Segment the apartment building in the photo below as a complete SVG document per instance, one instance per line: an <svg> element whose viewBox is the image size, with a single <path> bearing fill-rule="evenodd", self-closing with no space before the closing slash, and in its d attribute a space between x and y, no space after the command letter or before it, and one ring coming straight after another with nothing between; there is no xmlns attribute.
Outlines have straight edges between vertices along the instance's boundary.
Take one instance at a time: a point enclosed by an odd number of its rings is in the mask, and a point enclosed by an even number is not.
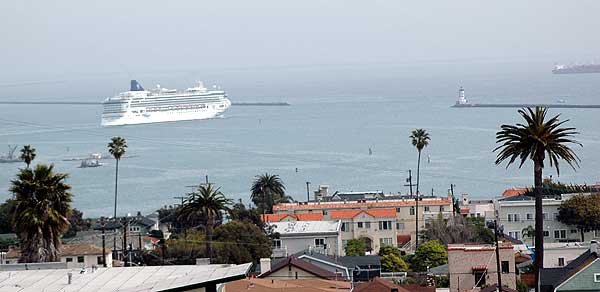
<svg viewBox="0 0 600 292"><path fill-rule="evenodd" d="M528 243L531 238L523 238L521 231L529 226L535 227L535 201L533 197L521 195L517 195L503 198L497 201L497 207L500 224L504 226L504 233L516 239L523 240ZM557 218L559 212L559 208L562 202L577 194L564 194L559 196L544 198L542 202L543 207L544 225L544 242L548 243L555 242L570 242L581 241L581 235L578 229L574 226L566 225L558 221ZM595 231L585 233L585 241L600 237L600 232Z"/></svg>
<svg viewBox="0 0 600 292"><path fill-rule="evenodd" d="M456 292L480 288L497 284L497 265L494 245L478 245L450 244L448 247L448 267L450 283L450 292ZM512 245L500 245L499 250L500 268L502 285L512 289L516 288L515 267L515 257Z"/></svg>
<svg viewBox="0 0 600 292"><path fill-rule="evenodd" d="M341 225L339 221L284 221L280 222L274 222L268 223L275 233L279 233L279 238L273 240L273 252L272 257L276 258L287 257L298 252L309 251L334 256L340 256L344 255L340 233L340 227Z"/></svg>
<svg viewBox="0 0 600 292"><path fill-rule="evenodd" d="M440 213L446 218L452 216L452 201L451 196L445 197L423 197L419 202L417 211L415 198L404 196L375 196L375 199L365 199L353 193L355 200L331 201L316 201L278 204L273 207L273 215L267 215L266 219L275 220L281 218L287 220L294 220L294 216L307 216L298 214L321 214L324 221L342 221L342 240L364 237L370 239L372 249L376 252L382 244L391 244L405 248L410 248L416 237L416 213L419 213L419 229L423 230L429 220L437 219ZM320 196L325 197L322 191ZM290 216L280 214L295 215Z"/></svg>
<svg viewBox="0 0 600 292"><path fill-rule="evenodd" d="M485 218L493 218L495 213L495 208L493 200L471 200L468 194L462 194L460 204L460 214L466 217Z"/></svg>

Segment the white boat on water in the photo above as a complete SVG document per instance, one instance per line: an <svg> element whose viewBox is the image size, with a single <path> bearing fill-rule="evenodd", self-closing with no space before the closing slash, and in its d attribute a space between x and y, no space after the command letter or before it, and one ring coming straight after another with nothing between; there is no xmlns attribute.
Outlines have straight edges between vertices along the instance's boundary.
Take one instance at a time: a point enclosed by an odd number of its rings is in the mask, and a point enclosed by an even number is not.
<svg viewBox="0 0 600 292"><path fill-rule="evenodd" d="M222 113L230 107L231 103L224 91L220 90L209 90L200 82L194 87L181 91L163 88L159 86L152 90L145 90L136 80L132 80L130 90L106 99L103 103L104 110L102 114L101 126L111 126L162 122L173 121L206 119L214 117Z"/></svg>

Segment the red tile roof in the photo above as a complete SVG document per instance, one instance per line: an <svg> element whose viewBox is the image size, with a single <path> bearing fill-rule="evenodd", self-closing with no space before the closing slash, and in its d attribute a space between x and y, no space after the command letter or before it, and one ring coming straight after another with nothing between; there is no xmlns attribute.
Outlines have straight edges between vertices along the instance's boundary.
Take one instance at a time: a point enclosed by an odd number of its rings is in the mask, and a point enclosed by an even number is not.
<svg viewBox="0 0 600 292"><path fill-rule="evenodd" d="M349 219L353 218L363 212L373 217L396 217L396 210L389 208L387 209L379 209L357 210L333 210L329 212L330 219Z"/></svg>
<svg viewBox="0 0 600 292"><path fill-rule="evenodd" d="M525 193L529 190L526 188L512 188L510 189L506 189L502 194L503 197L510 197L520 195Z"/></svg>
<svg viewBox="0 0 600 292"><path fill-rule="evenodd" d="M470 210L469 208L461 208L460 210L460 214L469 214Z"/></svg>
<svg viewBox="0 0 600 292"><path fill-rule="evenodd" d="M327 209L358 209L362 207L373 208L391 208L415 205L415 199L403 199L401 200L386 200L363 202L338 202L316 203L312 202L307 204L293 203L286 203L273 206L273 210L313 210L320 209L318 210ZM421 205L449 205L451 200L444 198L439 198L437 199L424 199L418 203Z"/></svg>
<svg viewBox="0 0 600 292"><path fill-rule="evenodd" d="M323 217L322 213L318 212L319 213L300 213L290 214L286 213L270 214L261 215L263 221L268 222L279 222L289 216L297 220L298 221L320 221L324 218Z"/></svg>
<svg viewBox="0 0 600 292"><path fill-rule="evenodd" d="M370 282L362 283L355 287L354 292L389 292L396 288L398 292L411 292L411 291L397 285L393 284L393 283L375 276Z"/></svg>

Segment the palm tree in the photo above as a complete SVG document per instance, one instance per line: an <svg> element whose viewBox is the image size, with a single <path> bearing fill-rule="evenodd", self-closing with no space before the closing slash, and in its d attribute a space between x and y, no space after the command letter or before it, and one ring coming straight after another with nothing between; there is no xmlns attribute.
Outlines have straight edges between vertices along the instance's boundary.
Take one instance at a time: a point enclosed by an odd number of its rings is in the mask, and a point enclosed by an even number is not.
<svg viewBox="0 0 600 292"><path fill-rule="evenodd" d="M206 255L209 259L213 256L212 247L212 242L214 226L217 219L220 219L222 215L222 211L229 211L229 206L232 202L223 195L219 188L213 188L212 184L200 185L197 191L190 193L183 203L179 210L178 220L181 221L197 222L204 226L206 239Z"/></svg>
<svg viewBox="0 0 600 292"><path fill-rule="evenodd" d="M256 176L251 188L251 199L256 206L262 211L263 215L269 213L269 214L273 212L273 207L275 204L293 201L290 196L285 196L285 186L278 175L271 175L266 173L263 175L258 175Z"/></svg>
<svg viewBox="0 0 600 292"><path fill-rule="evenodd" d="M114 199L114 210L113 217L115 221L117 217L117 209L118 187L118 176L119 164L120 160L125 153L127 147L126 140L121 137L113 137L108 144L109 153L115 158L116 162L115 176ZM116 235L113 239L113 252L116 253Z"/></svg>
<svg viewBox="0 0 600 292"><path fill-rule="evenodd" d="M523 229L522 230L522 237L525 238L525 237L533 239L532 240L532 244L534 244L535 236L535 229L530 225Z"/></svg>
<svg viewBox="0 0 600 292"><path fill-rule="evenodd" d="M416 129L411 132L410 138L413 146L417 148L418 154L417 179L416 188L416 206L415 210L416 224L416 247L418 247L419 227L418 215L419 189L420 165L421 152L424 148L428 146L430 139L429 134L423 129Z"/></svg>
<svg viewBox="0 0 600 292"><path fill-rule="evenodd" d="M26 145L20 150L21 152L20 159L24 161L26 164L28 169L33 160L35 159L36 155L36 149L32 147L30 146L32 145Z"/></svg>
<svg viewBox="0 0 600 292"><path fill-rule="evenodd" d="M72 200L71 187L64 182L68 175L61 173L54 173L52 165L39 164L33 170L28 168L20 170L10 189L14 195L16 205L13 217L13 223L20 240L21 254L20 262L47 262L60 261L59 251L61 247L61 235L69 229L69 218L71 211L70 204Z"/></svg>
<svg viewBox="0 0 600 292"><path fill-rule="evenodd" d="M502 125L501 130L496 133L496 142L501 145L494 149L494 152L499 150L495 164L498 165L508 159L507 167L518 159L520 169L528 159L533 160L534 168L535 222L535 259L536 291L539 291L540 277L539 273L543 265L543 212L542 207L543 187L542 174L544 166L544 161L547 157L551 167L555 168L560 175L559 160L565 160L574 170L580 160L568 144L583 145L572 139L578 133L574 127L561 127L569 120L559 121L560 114L546 120L547 108L537 107L535 109L529 108L520 109L518 112L525 121L524 125L520 123L514 125Z"/></svg>

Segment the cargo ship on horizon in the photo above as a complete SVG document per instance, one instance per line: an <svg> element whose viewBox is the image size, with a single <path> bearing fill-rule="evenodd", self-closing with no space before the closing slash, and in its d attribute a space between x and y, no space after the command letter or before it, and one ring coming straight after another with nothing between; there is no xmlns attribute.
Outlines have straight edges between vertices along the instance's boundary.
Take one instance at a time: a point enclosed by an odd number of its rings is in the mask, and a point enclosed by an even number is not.
<svg viewBox="0 0 600 292"><path fill-rule="evenodd" d="M577 74L596 73L600 73L600 64L593 64L571 65L566 65L558 64L560 65L555 65L554 69L552 71L553 74Z"/></svg>

